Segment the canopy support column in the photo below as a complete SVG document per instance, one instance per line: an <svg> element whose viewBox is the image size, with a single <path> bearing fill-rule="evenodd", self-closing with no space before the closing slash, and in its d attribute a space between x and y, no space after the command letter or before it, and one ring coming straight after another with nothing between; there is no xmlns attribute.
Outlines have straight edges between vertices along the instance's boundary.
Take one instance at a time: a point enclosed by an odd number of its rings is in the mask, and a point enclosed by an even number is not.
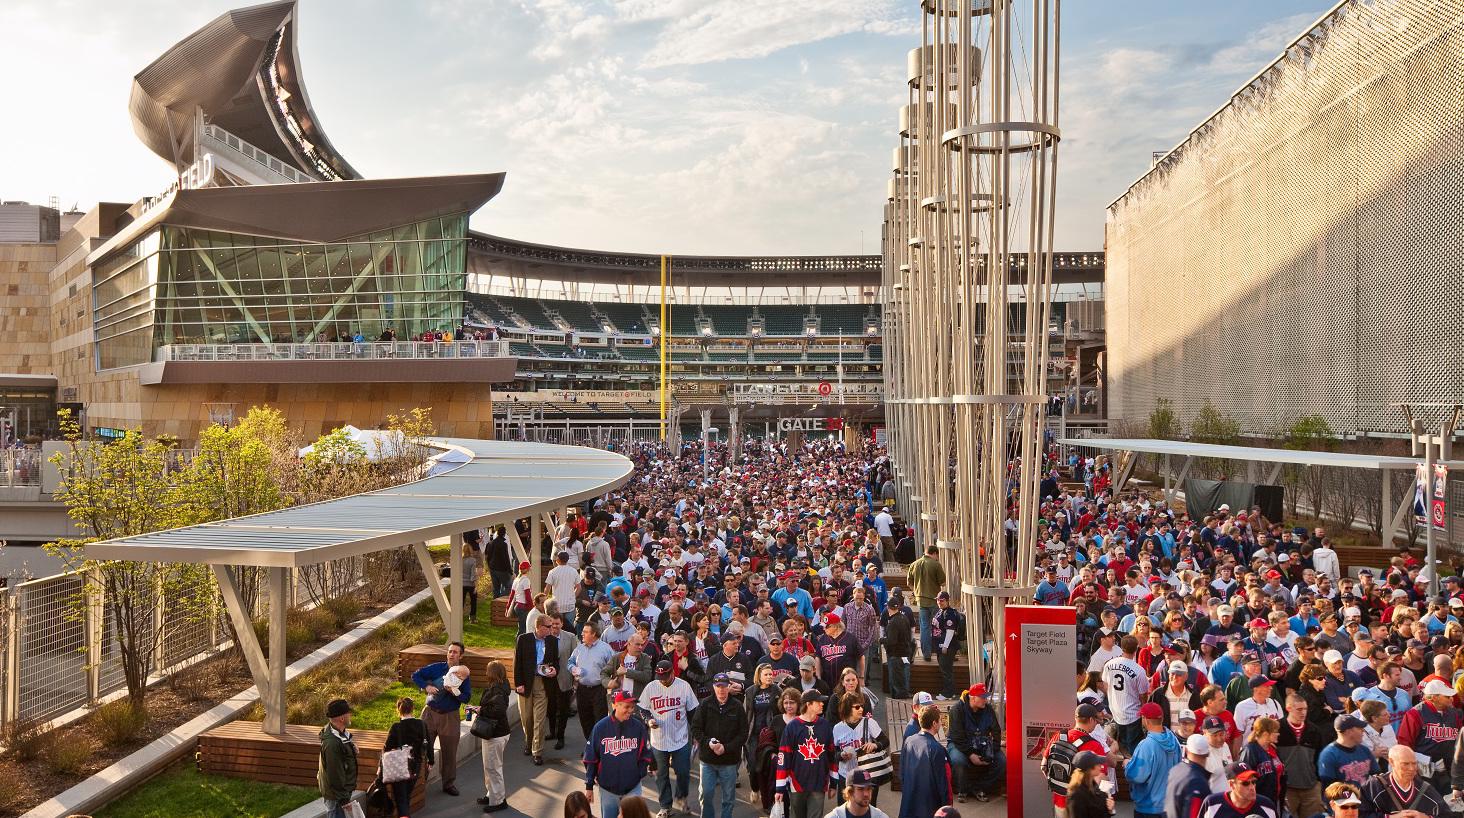
<svg viewBox="0 0 1464 818"><path fill-rule="evenodd" d="M269 567L268 572L270 607L268 674L270 698L265 710L264 731L276 735L285 733L286 703L287 630L286 620L288 607L286 603L290 569L282 567Z"/></svg>
<svg viewBox="0 0 1464 818"><path fill-rule="evenodd" d="M464 618L463 538L461 533L451 535L449 564L450 568L449 605L451 616L446 624L447 640L461 642L463 638Z"/></svg>
<svg viewBox="0 0 1464 818"><path fill-rule="evenodd" d="M1404 492L1382 535L1381 542L1384 547L1390 547L1395 537L1402 536L1406 533L1405 523L1408 517L1413 511L1415 497L1412 492ZM1384 513L1391 504L1389 498L1391 489L1389 473L1384 470L1384 496L1385 500Z"/></svg>
<svg viewBox="0 0 1464 818"><path fill-rule="evenodd" d="M1269 485L1276 485L1281 477L1284 465L1283 463L1275 463L1270 470L1267 475L1265 483ZM1386 476L1386 469L1383 474ZM1384 507L1387 505L1385 500Z"/></svg>
<svg viewBox="0 0 1464 818"><path fill-rule="evenodd" d="M413 550L417 557L423 571L428 589L431 593L447 633L452 634L453 610L448 597L436 572L436 568L425 542L417 542L412 545ZM461 619L459 618L459 630L461 627Z"/></svg>
<svg viewBox="0 0 1464 818"><path fill-rule="evenodd" d="M518 532L516 525L516 521L511 520L506 523L505 529L507 536L509 542L514 549L517 556L517 563L530 562L528 553ZM513 567L517 570L517 564Z"/></svg>
<svg viewBox="0 0 1464 818"><path fill-rule="evenodd" d="M529 555L531 589L541 590L544 584L542 560L540 557L542 536L541 535L541 521L537 515L531 515L529 530Z"/></svg>
<svg viewBox="0 0 1464 818"><path fill-rule="evenodd" d="M1189 473L1192 467L1194 460L1193 456L1186 456L1183 464L1179 473L1175 478L1173 482L1165 491L1165 495L1166 503L1171 505L1175 502L1178 492L1182 490L1183 484Z"/></svg>
<svg viewBox="0 0 1464 818"><path fill-rule="evenodd" d="M284 664L285 612L275 593L276 572L282 577L286 569L269 568L270 594L270 640L271 656L267 661L258 639L252 622L247 615L236 581L233 568L226 565L211 565L227 611L233 624L237 642L259 692L260 700L265 710L264 730L274 734L283 734L285 709L283 674ZM273 666L276 655L279 659L279 690L274 690L275 675Z"/></svg>

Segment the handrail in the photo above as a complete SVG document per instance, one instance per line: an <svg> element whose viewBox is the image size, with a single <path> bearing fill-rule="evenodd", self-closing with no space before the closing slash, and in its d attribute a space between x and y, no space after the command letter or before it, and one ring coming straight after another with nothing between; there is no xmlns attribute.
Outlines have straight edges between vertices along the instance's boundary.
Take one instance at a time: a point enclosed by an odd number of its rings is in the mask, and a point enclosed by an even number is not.
<svg viewBox="0 0 1464 818"><path fill-rule="evenodd" d="M487 341L466 340L430 342L406 341L384 342L262 343L234 344L176 344L160 346L155 356L156 362L181 361L276 361L309 360L471 359L512 357L508 341Z"/></svg>

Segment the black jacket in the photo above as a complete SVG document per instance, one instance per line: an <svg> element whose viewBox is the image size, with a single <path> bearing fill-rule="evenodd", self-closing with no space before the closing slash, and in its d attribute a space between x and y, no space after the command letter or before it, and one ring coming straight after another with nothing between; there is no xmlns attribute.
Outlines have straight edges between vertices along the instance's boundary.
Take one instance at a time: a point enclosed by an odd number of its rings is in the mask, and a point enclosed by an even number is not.
<svg viewBox="0 0 1464 818"><path fill-rule="evenodd" d="M492 732L493 738L509 735L510 731L508 714L509 694L509 686L505 683L489 684L483 691L479 703L479 717L483 717L493 720L497 725Z"/></svg>
<svg viewBox="0 0 1464 818"><path fill-rule="evenodd" d="M1112 814L1107 807L1107 797L1095 787L1083 787L1068 796L1067 801L1067 813L1070 818L1110 818Z"/></svg>
<svg viewBox="0 0 1464 818"><path fill-rule="evenodd" d="M425 758L430 764L433 760L432 744L428 739L426 724L419 718L409 717L398 721L391 726L383 748L384 752L405 746L411 748L409 768L414 777L420 774L421 764Z"/></svg>
<svg viewBox="0 0 1464 818"><path fill-rule="evenodd" d="M744 689L753 684L753 672L755 665L752 656L741 650L736 651L729 659L724 652L720 650L708 658L705 670L706 684L710 685L712 679L719 673L727 673L733 682L739 685ZM734 699L741 701L742 693L734 693Z"/></svg>
<svg viewBox="0 0 1464 818"><path fill-rule="evenodd" d="M514 687L524 687L525 696L531 694L536 680L548 683L548 690L557 691L558 687L556 679L547 679L538 675L537 651L535 645L536 638L534 633L523 633L518 636L515 648L514 665ZM558 668L561 664L559 660L559 640L552 636L546 636L544 640L545 650L543 663Z"/></svg>
<svg viewBox="0 0 1464 818"><path fill-rule="evenodd" d="M888 617L885 624L884 641L885 654L890 658L908 658L914 656L914 641L912 637L912 624L909 618L901 611L897 611Z"/></svg>
<svg viewBox="0 0 1464 818"><path fill-rule="evenodd" d="M949 711L948 743L965 755L975 753L986 759L992 759L1000 745L1001 727L991 707L973 708L965 699L957 701Z"/></svg>
<svg viewBox="0 0 1464 818"><path fill-rule="evenodd" d="M748 718L744 705L736 699L730 696L725 704L719 703L714 694L702 700L689 717L689 725L692 737L698 742L698 758L704 763L721 766L739 764L748 734ZM725 751L719 755L712 751L708 741L712 738L719 739Z"/></svg>
<svg viewBox="0 0 1464 818"><path fill-rule="evenodd" d="M802 692L803 688L800 674L788 678L784 680L781 686L787 689L791 689ZM830 695L830 687L821 679L815 676L813 689L817 691L826 697Z"/></svg>

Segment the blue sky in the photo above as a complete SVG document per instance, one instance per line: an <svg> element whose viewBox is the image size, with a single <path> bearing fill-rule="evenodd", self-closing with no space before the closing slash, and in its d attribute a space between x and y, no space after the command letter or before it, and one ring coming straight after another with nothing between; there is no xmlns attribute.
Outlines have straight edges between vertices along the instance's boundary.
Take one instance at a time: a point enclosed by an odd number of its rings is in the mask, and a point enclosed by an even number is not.
<svg viewBox="0 0 1464 818"><path fill-rule="evenodd" d="M751 254L876 252L907 51L919 43L918 0L365 0L300 0L300 54L312 102L333 142L361 172L373 177L507 171L506 188L473 219L475 229L516 238L572 246L652 252ZM1150 152L1171 147L1332 4L1307 0L1233 0L1225 4L1068 0L1063 9L1062 148L1059 173L1057 249L1101 249L1105 206L1148 167ZM124 3L65 0L8 0L0 6L0 28L9 34L0 65L6 76L32 78L4 90L10 126L0 131L0 198L89 206L99 200L131 201L166 187L171 171L133 137L125 106L132 76L171 44L237 3L140 0Z"/></svg>

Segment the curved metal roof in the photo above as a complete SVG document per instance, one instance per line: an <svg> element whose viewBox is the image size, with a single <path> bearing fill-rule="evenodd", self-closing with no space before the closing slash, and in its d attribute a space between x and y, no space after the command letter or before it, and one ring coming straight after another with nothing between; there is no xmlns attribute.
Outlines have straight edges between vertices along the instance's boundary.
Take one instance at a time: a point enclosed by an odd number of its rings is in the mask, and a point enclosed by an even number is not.
<svg viewBox="0 0 1464 818"><path fill-rule="evenodd" d="M444 466L454 459L465 461L451 470L407 484L333 500L227 520L95 543L85 547L90 558L265 567L299 567L413 544L488 525L531 516L599 496L626 483L634 467L629 459L615 453L582 447L549 444L434 438L432 444L445 449Z"/></svg>
<svg viewBox="0 0 1464 818"><path fill-rule="evenodd" d="M177 43L134 77L129 107L135 133L150 149L182 171L195 160L195 112L201 110L208 121L318 179L357 179L362 178L331 145L311 108L300 73L296 42L297 17L296 0L286 0L228 11Z"/></svg>

